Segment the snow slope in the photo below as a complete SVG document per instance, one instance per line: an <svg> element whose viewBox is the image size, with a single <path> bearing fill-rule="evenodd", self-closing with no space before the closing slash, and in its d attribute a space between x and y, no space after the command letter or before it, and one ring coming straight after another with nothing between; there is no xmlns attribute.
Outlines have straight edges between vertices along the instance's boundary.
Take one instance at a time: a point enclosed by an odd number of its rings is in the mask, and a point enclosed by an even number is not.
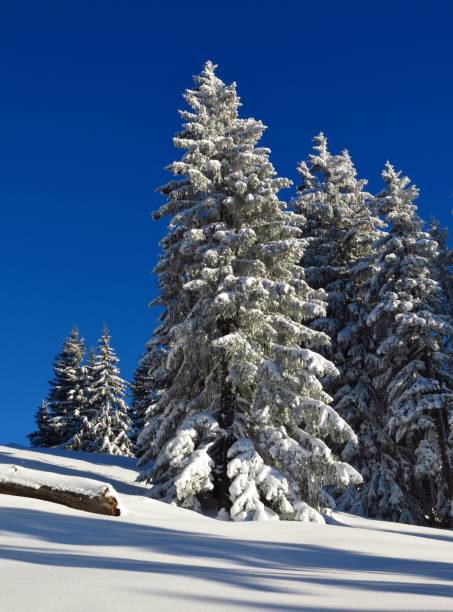
<svg viewBox="0 0 453 612"><path fill-rule="evenodd" d="M367 520L340 513L336 514L333 523L327 526L292 522L238 523L221 522L146 498L146 489L134 482L136 472L133 460L110 456L58 451L38 451L11 446L0 446L0 463L13 464L36 470L93 479L111 484L119 494L127 513L119 518L96 515L33 499L0 495L0 612L39 612L124 611L137 612L155 610L255 610L312 611L333 610L416 611L453 610L453 532Z"/></svg>

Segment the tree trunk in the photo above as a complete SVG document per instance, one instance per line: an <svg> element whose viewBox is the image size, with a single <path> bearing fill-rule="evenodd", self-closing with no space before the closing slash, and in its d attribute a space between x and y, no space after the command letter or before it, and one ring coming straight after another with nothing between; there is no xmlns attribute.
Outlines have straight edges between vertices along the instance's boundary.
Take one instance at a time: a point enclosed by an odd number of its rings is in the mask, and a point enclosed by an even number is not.
<svg viewBox="0 0 453 612"><path fill-rule="evenodd" d="M232 443L231 425L233 425L236 408L236 401L231 383L227 381L228 371L228 364L226 358L222 364L221 373L221 384L220 407L218 415L218 422L220 426L225 432L218 447L218 459L216 479L216 488L219 505L219 508L231 509L231 502L229 492L229 479L227 475L228 455L228 451ZM220 319L218 325L221 335L227 335L231 330L231 320Z"/></svg>
<svg viewBox="0 0 453 612"><path fill-rule="evenodd" d="M0 494L33 498L60 504L93 513L114 516L120 516L121 512L116 494L113 488L108 484L92 480L63 476L57 473L45 472L40 471L10 464L1 464L0 469Z"/></svg>
<svg viewBox="0 0 453 612"><path fill-rule="evenodd" d="M113 496L108 494L109 490L107 486L103 492L93 497L75 492L71 491L62 491L48 486L42 485L38 488L29 485L0 481L0 494L33 498L60 504L76 509L98 514L114 516L121 516L118 500Z"/></svg>

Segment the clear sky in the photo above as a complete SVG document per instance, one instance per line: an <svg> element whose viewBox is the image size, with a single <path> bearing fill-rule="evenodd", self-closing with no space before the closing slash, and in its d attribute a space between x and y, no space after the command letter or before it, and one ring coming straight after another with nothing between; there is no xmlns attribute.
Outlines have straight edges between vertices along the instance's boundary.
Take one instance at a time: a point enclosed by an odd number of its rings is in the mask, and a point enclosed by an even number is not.
<svg viewBox="0 0 453 612"><path fill-rule="evenodd" d="M53 357L73 325L78 325L89 346L95 342L104 324L109 325L125 378L129 378L154 326L155 313L146 306L157 290L151 271L156 262L165 225L151 222L150 213L162 200L154 190L169 178L163 167L181 154L172 149L171 138L180 125L177 109L183 106L181 94L208 58L219 64L218 75L227 82L236 80L243 103L242 116L252 115L269 126L262 142L273 150L272 160L280 174L297 180L296 163L310 152L312 137L322 129L327 135L333 152L348 147L362 177L369 178L371 189L380 189L379 174L386 159L405 171L421 189L420 210L425 217L435 213L444 224L452 224L449 212L453 207L453 76L453 3L406 1L315 2L305 0L202 2L125 1L27 2L18 1L0 5L0 208L1 305L0 330L0 441L23 443L34 426L33 415L40 400L46 395Z"/></svg>

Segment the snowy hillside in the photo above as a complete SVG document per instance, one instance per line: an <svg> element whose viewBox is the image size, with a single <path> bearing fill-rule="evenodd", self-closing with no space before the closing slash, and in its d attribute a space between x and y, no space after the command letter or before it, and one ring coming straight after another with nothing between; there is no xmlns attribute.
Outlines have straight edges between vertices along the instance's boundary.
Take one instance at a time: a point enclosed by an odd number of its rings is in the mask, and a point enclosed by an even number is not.
<svg viewBox="0 0 453 612"><path fill-rule="evenodd" d="M67 476L88 478L111 484L119 494L126 512L120 517L104 517L37 500L0 494L0 610L7 612L79 612L83 610L109 611L190 610L236 609L241 610L453 610L453 532L366 520L339 513L328 526L295 522L235 523L222 522L145 498L146 489L134 482L136 475L134 460L108 456L56 451L39 451L0 445L0 462Z"/></svg>

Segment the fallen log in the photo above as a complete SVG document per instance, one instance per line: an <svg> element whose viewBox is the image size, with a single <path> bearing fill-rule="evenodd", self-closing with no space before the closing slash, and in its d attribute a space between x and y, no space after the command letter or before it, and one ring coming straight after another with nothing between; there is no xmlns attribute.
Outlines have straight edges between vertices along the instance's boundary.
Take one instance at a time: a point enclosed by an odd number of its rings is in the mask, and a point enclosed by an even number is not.
<svg viewBox="0 0 453 612"><path fill-rule="evenodd" d="M111 485L92 480L49 473L43 476L43 472L6 464L0 466L0 494L19 496L33 498L60 504L76 509L98 514L113 516L121 516L120 504L116 492Z"/></svg>

